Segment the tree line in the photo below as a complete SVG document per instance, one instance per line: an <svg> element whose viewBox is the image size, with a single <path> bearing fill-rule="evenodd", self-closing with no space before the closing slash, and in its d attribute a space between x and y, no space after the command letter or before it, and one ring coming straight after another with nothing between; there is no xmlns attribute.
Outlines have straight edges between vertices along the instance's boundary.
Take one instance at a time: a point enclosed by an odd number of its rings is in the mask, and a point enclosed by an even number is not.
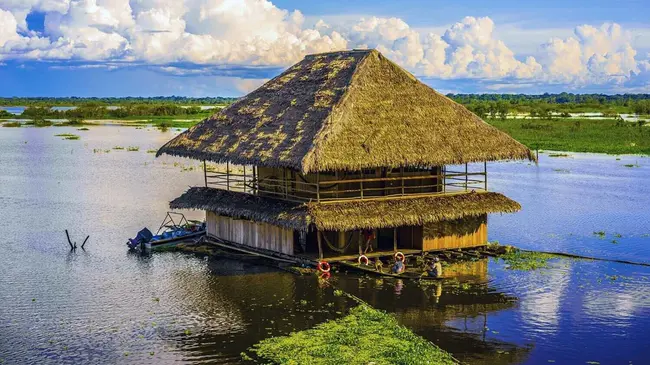
<svg viewBox="0 0 650 365"><path fill-rule="evenodd" d="M49 118L56 119L108 119L113 118L118 119L130 117L159 116L193 116L211 114L216 112L216 108L206 110L202 110L200 106L183 107L178 105L170 104L130 104L115 108L107 108L106 106L86 105L82 105L73 109L65 110L55 110L50 107L43 107L37 106L27 107L20 116L35 119Z"/></svg>
<svg viewBox="0 0 650 365"><path fill-rule="evenodd" d="M0 98L0 106L39 106L43 107L50 106L79 106L83 105L96 106L118 106L136 104L151 104L159 105L163 104L190 105L226 105L233 102L238 98L230 97L207 97L199 98L175 96L160 97L8 97Z"/></svg>

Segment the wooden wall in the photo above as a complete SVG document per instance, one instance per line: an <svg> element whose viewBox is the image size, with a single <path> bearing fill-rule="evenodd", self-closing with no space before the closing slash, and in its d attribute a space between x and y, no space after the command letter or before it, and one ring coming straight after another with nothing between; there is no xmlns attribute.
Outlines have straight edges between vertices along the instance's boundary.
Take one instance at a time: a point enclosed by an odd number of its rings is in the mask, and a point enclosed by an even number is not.
<svg viewBox="0 0 650 365"><path fill-rule="evenodd" d="M206 214L207 233L221 239L249 246L278 252L291 255L294 255L294 234L293 230L280 227L269 224L231 218L217 215L213 212L208 211Z"/></svg>
<svg viewBox="0 0 650 365"><path fill-rule="evenodd" d="M425 224L423 228L423 250L427 251L432 250L436 250L462 248L479 246L487 244L487 214L475 217L467 218L430 224Z"/></svg>

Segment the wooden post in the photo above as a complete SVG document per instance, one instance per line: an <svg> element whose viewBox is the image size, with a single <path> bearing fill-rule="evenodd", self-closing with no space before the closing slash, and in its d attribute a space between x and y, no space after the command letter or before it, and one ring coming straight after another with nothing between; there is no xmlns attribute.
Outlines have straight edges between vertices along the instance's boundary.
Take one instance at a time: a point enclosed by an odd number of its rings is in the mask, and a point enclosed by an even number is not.
<svg viewBox="0 0 650 365"><path fill-rule="evenodd" d="M397 251L397 228L394 228L394 238L393 243L394 253L398 252Z"/></svg>
<svg viewBox="0 0 650 365"><path fill-rule="evenodd" d="M465 191L469 190L468 189L468 165L469 164L465 163Z"/></svg>
<svg viewBox="0 0 650 365"><path fill-rule="evenodd" d="M317 171L316 178L316 185L317 201L320 202L320 184L319 171Z"/></svg>
<svg viewBox="0 0 650 365"><path fill-rule="evenodd" d="M323 254L321 238L321 232L317 230L317 239L319 255L319 259L323 260Z"/></svg>
<svg viewBox="0 0 650 365"><path fill-rule="evenodd" d="M484 190L487 191L488 189L487 171L487 163L488 162L484 161Z"/></svg>
<svg viewBox="0 0 650 365"><path fill-rule="evenodd" d="M443 166L442 169L442 190L444 194L446 191L446 166Z"/></svg>
<svg viewBox="0 0 650 365"><path fill-rule="evenodd" d="M344 248L346 241L345 243L346 238L345 231L339 231L338 234L338 238L337 247L340 248Z"/></svg>
<svg viewBox="0 0 650 365"><path fill-rule="evenodd" d="M358 244L359 256L361 256L363 252L362 246L362 242L363 230L360 230L358 234Z"/></svg>
<svg viewBox="0 0 650 365"><path fill-rule="evenodd" d="M206 160L203 160L204 173L205 187L208 187L207 176L207 171Z"/></svg>
<svg viewBox="0 0 650 365"><path fill-rule="evenodd" d="M230 188L230 174L229 161L227 161L227 168L226 175L227 189L229 192Z"/></svg>
<svg viewBox="0 0 650 365"><path fill-rule="evenodd" d="M253 194L256 195L257 195L258 189L258 184L256 174L256 167L257 166L253 165Z"/></svg>
<svg viewBox="0 0 650 365"><path fill-rule="evenodd" d="M401 194L403 195L405 194L404 181L404 166L400 167L401 185Z"/></svg>
<svg viewBox="0 0 650 365"><path fill-rule="evenodd" d="M245 166L247 165L243 165L243 192L245 193L247 188L246 185L246 170Z"/></svg>
<svg viewBox="0 0 650 365"><path fill-rule="evenodd" d="M364 196L363 191L363 181L364 177L363 173L363 169L361 169L361 173L360 190L360 197L362 201Z"/></svg>

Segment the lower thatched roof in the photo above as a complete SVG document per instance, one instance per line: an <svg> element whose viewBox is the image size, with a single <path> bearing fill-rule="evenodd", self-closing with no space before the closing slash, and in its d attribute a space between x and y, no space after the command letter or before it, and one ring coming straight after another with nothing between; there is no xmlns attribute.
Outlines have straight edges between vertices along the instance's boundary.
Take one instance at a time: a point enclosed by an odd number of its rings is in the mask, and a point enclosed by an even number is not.
<svg viewBox="0 0 650 365"><path fill-rule="evenodd" d="M349 231L358 229L389 228L403 226L414 226L446 220L452 220L489 213L510 213L522 209L518 203L498 193L490 192L393 199L328 203L294 203L242 193L202 187L193 187L170 203L171 209L196 209L209 210L221 215L262 222L298 230L307 230L312 223L319 230Z"/></svg>

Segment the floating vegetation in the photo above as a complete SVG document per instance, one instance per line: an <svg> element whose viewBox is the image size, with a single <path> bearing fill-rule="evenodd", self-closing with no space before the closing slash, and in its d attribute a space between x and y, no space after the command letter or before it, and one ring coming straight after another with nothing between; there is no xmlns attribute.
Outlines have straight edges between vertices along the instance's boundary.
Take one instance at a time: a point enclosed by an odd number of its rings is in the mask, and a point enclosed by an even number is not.
<svg viewBox="0 0 650 365"><path fill-rule="evenodd" d="M111 149L116 150L124 150L124 147L120 146L115 146Z"/></svg>
<svg viewBox="0 0 650 365"><path fill-rule="evenodd" d="M571 157L571 155L570 154L562 153L551 153L547 156L552 157Z"/></svg>
<svg viewBox="0 0 650 365"><path fill-rule="evenodd" d="M277 364L435 364L443 365L458 364L456 360L448 353L399 324L395 317L364 304L352 309L349 315L337 320L332 320L319 325L314 328L284 336L264 339L249 350L265 363L270 361Z"/></svg>
<svg viewBox="0 0 650 365"><path fill-rule="evenodd" d="M82 131L88 131L89 129L90 128L83 127L82 128L78 128L77 130Z"/></svg>
<svg viewBox="0 0 650 365"><path fill-rule="evenodd" d="M80 139L80 136L73 134L68 133L65 133L61 134L56 134L55 136L59 137L63 137L63 139L68 140L76 140Z"/></svg>
<svg viewBox="0 0 650 365"><path fill-rule="evenodd" d="M1 125L4 127L21 127L21 123L19 122L6 122Z"/></svg>
<svg viewBox="0 0 650 365"><path fill-rule="evenodd" d="M536 252L516 250L511 251L497 257L504 261L508 269L512 270L529 271L548 267L548 261L552 259L556 259L559 257L552 254Z"/></svg>
<svg viewBox="0 0 650 365"><path fill-rule="evenodd" d="M37 127L45 127L52 126L54 123L48 120L40 119L35 119L31 121L24 123L27 125L31 125Z"/></svg>
<svg viewBox="0 0 650 365"><path fill-rule="evenodd" d="M106 150L100 149L93 149L93 153L109 153L112 151L109 149L104 149Z"/></svg>
<svg viewBox="0 0 650 365"><path fill-rule="evenodd" d="M128 148L127 146L127 151L135 152L139 151L140 148L137 146L129 146Z"/></svg>
<svg viewBox="0 0 650 365"><path fill-rule="evenodd" d="M145 152L148 153L152 153L152 154L157 152L157 150L155 149L149 149Z"/></svg>
<svg viewBox="0 0 650 365"><path fill-rule="evenodd" d="M553 171L561 173L570 173L570 170L568 169L553 169Z"/></svg>
<svg viewBox="0 0 650 365"><path fill-rule="evenodd" d="M603 237L604 239L606 235L605 231L595 231L592 233L602 239Z"/></svg>
<svg viewBox="0 0 650 365"><path fill-rule="evenodd" d="M630 168L637 168L641 166L637 163L633 164L626 164L623 166Z"/></svg>

